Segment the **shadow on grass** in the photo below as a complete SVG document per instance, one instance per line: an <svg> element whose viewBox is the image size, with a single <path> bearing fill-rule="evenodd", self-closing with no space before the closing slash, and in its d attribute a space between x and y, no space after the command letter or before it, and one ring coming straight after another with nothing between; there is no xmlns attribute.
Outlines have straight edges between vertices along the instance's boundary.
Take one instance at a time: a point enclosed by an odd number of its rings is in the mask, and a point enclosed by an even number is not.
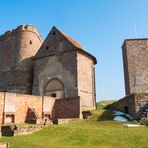
<svg viewBox="0 0 148 148"><path fill-rule="evenodd" d="M104 110L102 114L97 118L97 121L110 121L108 120L112 121L113 119L113 115L112 110Z"/></svg>

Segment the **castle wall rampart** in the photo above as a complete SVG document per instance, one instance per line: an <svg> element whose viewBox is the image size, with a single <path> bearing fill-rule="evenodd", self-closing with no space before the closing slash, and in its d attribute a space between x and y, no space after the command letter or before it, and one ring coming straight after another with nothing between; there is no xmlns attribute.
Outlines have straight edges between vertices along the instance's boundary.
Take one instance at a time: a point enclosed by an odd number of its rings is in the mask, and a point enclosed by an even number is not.
<svg viewBox="0 0 148 148"><path fill-rule="evenodd" d="M47 96L38 96L22 94L15 93L1 92L0 93L0 124L9 123L13 123L11 122L18 123L23 123L27 122L27 123L35 119L42 121L48 118L53 120L67 118L80 118L81 108L80 97L67 98L61 99L57 99L53 97Z"/></svg>
<svg viewBox="0 0 148 148"><path fill-rule="evenodd" d="M41 36L38 31L34 26L30 25L21 25L19 26L15 29L10 30L6 31L3 35L0 35L0 41L6 39L7 37L14 36L18 33L26 31L24 32L31 32L35 34L42 43L42 39Z"/></svg>

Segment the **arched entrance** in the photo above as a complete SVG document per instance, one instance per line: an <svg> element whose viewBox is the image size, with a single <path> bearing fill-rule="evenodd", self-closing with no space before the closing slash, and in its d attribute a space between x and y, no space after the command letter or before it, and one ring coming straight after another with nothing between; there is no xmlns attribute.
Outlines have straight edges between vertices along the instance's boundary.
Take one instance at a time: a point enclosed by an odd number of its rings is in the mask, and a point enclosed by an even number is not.
<svg viewBox="0 0 148 148"><path fill-rule="evenodd" d="M55 78L53 79L51 79L46 85L44 91L44 96L49 96L54 97L58 99L63 98L65 97L64 92L64 85L63 84L59 79Z"/></svg>

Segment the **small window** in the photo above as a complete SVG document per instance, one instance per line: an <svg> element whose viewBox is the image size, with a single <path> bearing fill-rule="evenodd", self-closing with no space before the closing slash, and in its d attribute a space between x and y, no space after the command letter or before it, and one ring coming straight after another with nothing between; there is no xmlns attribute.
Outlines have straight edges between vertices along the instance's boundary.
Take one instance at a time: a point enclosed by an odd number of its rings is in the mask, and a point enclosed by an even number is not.
<svg viewBox="0 0 148 148"><path fill-rule="evenodd" d="M27 26L23 27L26 29L29 27Z"/></svg>
<svg viewBox="0 0 148 148"><path fill-rule="evenodd" d="M30 44L32 44L32 41L30 39Z"/></svg>
<svg viewBox="0 0 148 148"><path fill-rule="evenodd" d="M56 98L56 93L53 93L49 96Z"/></svg>
<svg viewBox="0 0 148 148"><path fill-rule="evenodd" d="M52 35L55 35L57 33L54 31L53 30Z"/></svg>
<svg viewBox="0 0 148 148"><path fill-rule="evenodd" d="M46 49L48 50L49 48L47 45Z"/></svg>

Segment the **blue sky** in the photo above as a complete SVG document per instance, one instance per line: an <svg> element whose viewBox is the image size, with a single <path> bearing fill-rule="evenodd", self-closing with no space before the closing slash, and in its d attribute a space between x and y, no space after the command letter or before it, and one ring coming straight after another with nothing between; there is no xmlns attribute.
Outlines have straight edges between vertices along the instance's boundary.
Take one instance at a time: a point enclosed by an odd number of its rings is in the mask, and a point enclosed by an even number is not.
<svg viewBox="0 0 148 148"><path fill-rule="evenodd" d="M148 0L0 0L0 34L2 34L6 31L10 29L15 28L21 24L32 24L38 28L44 40L50 30L52 26L56 26L76 40L89 52L96 56L98 63L96 66L96 76L97 96L97 100L110 99L119 99L125 95L124 86L123 66L122 61L122 56L121 47L124 39L129 38L141 38L148 37Z"/></svg>

